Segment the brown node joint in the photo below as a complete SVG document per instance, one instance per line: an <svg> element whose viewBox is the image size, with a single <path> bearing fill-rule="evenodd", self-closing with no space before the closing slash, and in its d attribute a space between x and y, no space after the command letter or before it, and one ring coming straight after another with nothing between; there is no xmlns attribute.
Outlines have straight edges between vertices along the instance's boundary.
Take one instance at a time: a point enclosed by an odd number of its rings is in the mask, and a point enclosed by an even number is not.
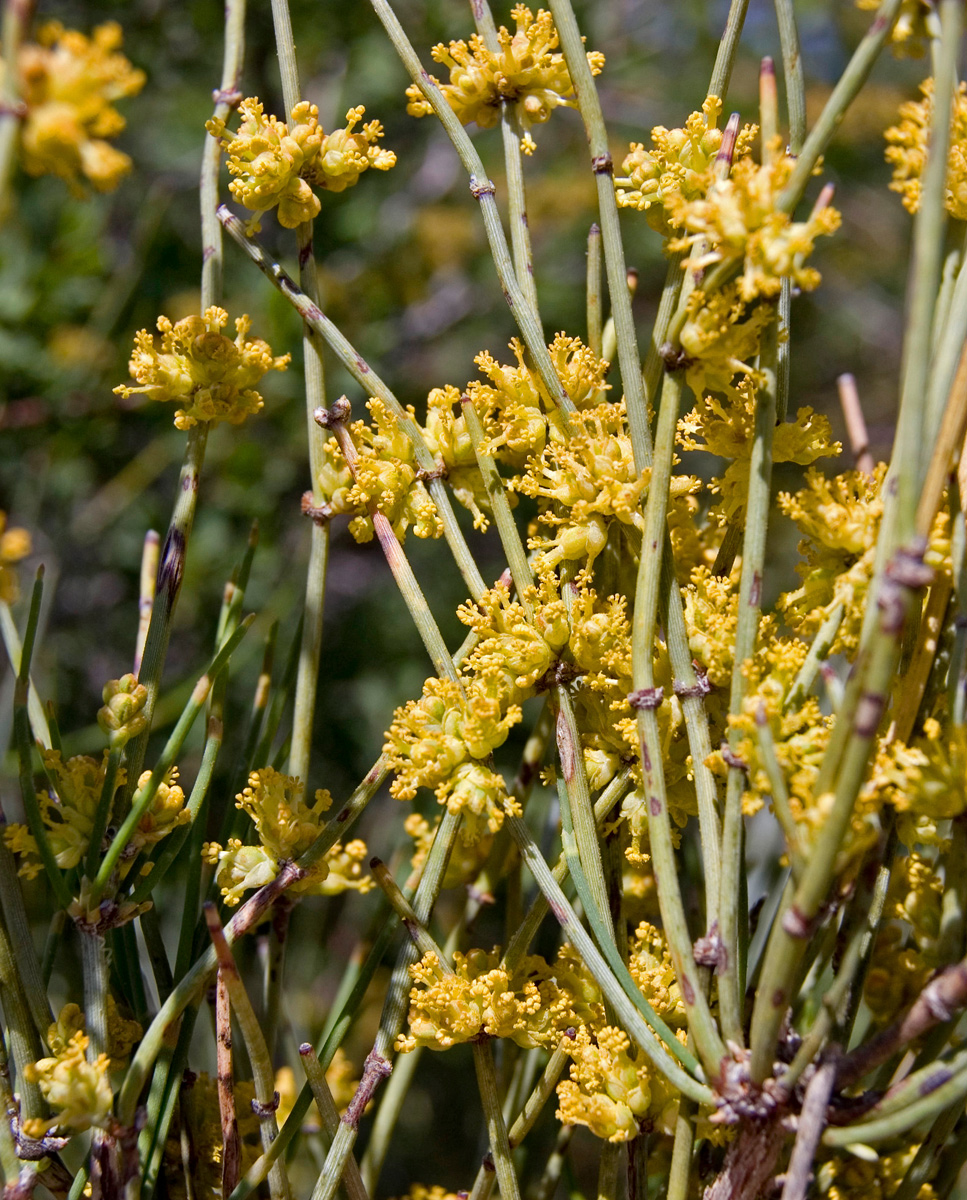
<svg viewBox="0 0 967 1200"><path fill-rule="evenodd" d="M337 424L345 423L351 414L351 405L348 399L344 396L336 400L330 409L320 406L314 410L313 417L317 424L326 429L331 429Z"/></svg>
<svg viewBox="0 0 967 1200"><path fill-rule="evenodd" d="M659 348L659 356L664 365L665 371L669 373L686 368L691 365L692 361L682 348L667 340Z"/></svg>
<svg viewBox="0 0 967 1200"><path fill-rule="evenodd" d="M926 545L923 539L918 539L912 546L898 548L884 570L887 578L902 587L916 589L928 586L933 581L934 573L923 561Z"/></svg>
<svg viewBox="0 0 967 1200"><path fill-rule="evenodd" d="M700 698L709 694L711 690L711 685L709 681L707 672L696 666L695 671L697 681L693 684L687 684L678 680L674 680L673 687L675 695L681 698Z"/></svg>
<svg viewBox="0 0 967 1200"><path fill-rule="evenodd" d="M416 469L416 479L423 482L431 482L446 477L447 473L447 469L443 465L429 470L419 467Z"/></svg>
<svg viewBox="0 0 967 1200"><path fill-rule="evenodd" d="M300 508L302 515L309 517L316 525L326 525L333 515L330 505L326 504L316 506L313 502L314 498L312 491L305 491L301 497Z"/></svg>
<svg viewBox="0 0 967 1200"><path fill-rule="evenodd" d="M610 153L606 153L592 157L591 162L592 170L596 175L607 174L613 174L613 160Z"/></svg>
<svg viewBox="0 0 967 1200"><path fill-rule="evenodd" d="M236 88L228 89L215 89L212 93L212 99L215 104L226 104L232 109L236 108L244 97L244 94Z"/></svg>
<svg viewBox="0 0 967 1200"><path fill-rule="evenodd" d="M694 944L693 951L695 962L699 965L715 969L717 974L723 973L728 966L728 952L720 935L718 922L714 921L705 936L697 939Z"/></svg>
<svg viewBox="0 0 967 1200"><path fill-rule="evenodd" d="M495 195L496 191L496 187L491 180L485 179L480 183L475 176L471 176L469 187L474 198L478 200L487 195Z"/></svg>
<svg viewBox="0 0 967 1200"><path fill-rule="evenodd" d="M748 773L748 763L740 756L733 751L725 741L721 746L721 752L723 760L729 767Z"/></svg>
<svg viewBox="0 0 967 1200"><path fill-rule="evenodd" d="M11 101L0 101L0 116L12 116L18 119L22 119L26 117L28 112L28 106L21 100Z"/></svg>
<svg viewBox="0 0 967 1200"><path fill-rule="evenodd" d="M792 905L782 917L782 928L789 936L801 940L808 939L812 934L815 924L815 918L807 917L796 905Z"/></svg>
<svg viewBox="0 0 967 1200"><path fill-rule="evenodd" d="M251 1100L251 1109L256 1116L263 1119L269 1117L278 1110L280 1102L280 1095L276 1090L271 1101L263 1103L254 1098Z"/></svg>
<svg viewBox="0 0 967 1200"><path fill-rule="evenodd" d="M629 704L636 710L655 710L662 704L664 697L664 690L662 686L650 688L643 688L629 694L628 699Z"/></svg>

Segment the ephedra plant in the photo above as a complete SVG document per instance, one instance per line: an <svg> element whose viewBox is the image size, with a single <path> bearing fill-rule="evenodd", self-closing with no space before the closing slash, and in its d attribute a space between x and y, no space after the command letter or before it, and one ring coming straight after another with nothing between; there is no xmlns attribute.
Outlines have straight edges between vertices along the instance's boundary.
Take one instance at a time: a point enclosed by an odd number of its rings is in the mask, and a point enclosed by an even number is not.
<svg viewBox="0 0 967 1200"><path fill-rule="evenodd" d="M0 841L0 1000L3 1010L0 1161L10 1198L45 1189L56 1196L377 1197L423 1053L471 1056L477 1081L442 1099L454 1112L479 1114L480 1144L457 1179L436 1177L435 1151L450 1134L428 1122L419 1134L425 1177L410 1181L411 1200L551 1198L562 1186L608 1199L937 1199L957 1195L967 1151L967 926L967 544L962 507L967 417L967 90L958 81L964 14L959 0L884 0L810 128L793 0L776 0L780 67L762 62L757 123L728 110L728 91L747 4L734 0L707 87L680 120L619 148L605 126L595 80L609 65L584 39L569 0L504 16L473 0L465 41L415 47L388 0L370 5L413 81L399 105L443 127L464 170L517 334L504 353L480 352L456 383L442 378L418 410L400 403L393 362L367 361L327 315L312 246L331 197L396 164L379 122L357 105L332 129L303 94L287 0L271 0L285 110L273 115L246 87L244 0L229 0L214 113L199 136L201 308L138 333L119 395L169 403L186 442L169 531L145 538L140 621L131 626L132 672L104 683L99 754L68 756L60 734L92 714L55 712L31 681L44 575L18 608L16 566L31 550L28 532L12 525L0 535L0 623L16 683L13 726L23 814ZM273 670L270 644L233 775L217 773L233 657L253 618L243 617L254 539L224 594L215 649L173 725L157 718L212 425L260 420L262 377L287 368L298 347L270 347L222 289L223 256L247 259L301 316L308 457L300 522L308 547L302 619L290 671ZM886 134L894 184L914 222L893 455L887 464L865 454L856 386L841 384L856 462L845 466L828 420L795 394L796 297L820 286L824 247L841 222L821 161L837 126L889 48L925 52L932 73ZM0 165L7 206L17 205L18 170L58 175L75 191L116 187L133 165L110 141L125 123L116 104L145 85L111 24L87 34L29 22L25 4L7 0ZM333 797L311 730L325 681L325 601L331 532L346 520L351 537L385 559L427 654L422 692L386 715L384 751L350 796ZM530 240L526 181L539 172L543 124L583 120L599 213L587 236L586 321L549 337ZM296 904L322 909L348 890L369 895L365 927L337 930L343 982L314 1029L286 1005L299 941L287 936ZM442 634L434 594L406 556L414 538L444 540L464 593L459 646ZM637 222L660 240L668 271L652 328L636 312L621 233ZM408 806L404 837L387 866L355 835L357 821ZM768 560L767 531L779 513L801 536L796 570ZM73 945L83 967L68 996L49 990L52 971ZM495 528L507 569L485 578L476 538ZM291 231L292 274L261 241L271 223ZM177 768L194 722L206 732L191 778ZM750 912L750 829L767 896ZM351 396L327 394L324 373L335 362L354 380ZM773 485L773 463L804 467L794 492ZM174 945L158 917L158 897L183 915ZM713 464L705 478L684 469L698 450ZM482 909L500 945L477 932Z"/></svg>

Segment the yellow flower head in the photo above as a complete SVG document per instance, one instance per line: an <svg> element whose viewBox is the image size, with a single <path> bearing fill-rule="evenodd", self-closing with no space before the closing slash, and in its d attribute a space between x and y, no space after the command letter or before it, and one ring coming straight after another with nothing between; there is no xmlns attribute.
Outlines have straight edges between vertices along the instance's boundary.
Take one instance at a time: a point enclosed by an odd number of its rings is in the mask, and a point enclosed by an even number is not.
<svg viewBox="0 0 967 1200"><path fill-rule="evenodd" d="M474 381L468 384L468 394L479 412L486 413L487 452L515 467L522 467L530 455L541 453L547 439L564 441L566 433L556 399L549 396L537 372L526 364L524 346L514 338L509 345L517 360L517 367L500 364L486 351L474 358L478 369L489 379L489 385ZM578 409L586 409L600 402L609 386L604 380L610 364L597 358L579 338L558 333L548 348L557 376L568 395Z"/></svg>
<svg viewBox="0 0 967 1200"><path fill-rule="evenodd" d="M129 673L116 680L110 680L104 686L102 694L104 705L97 713L98 723L107 736L112 748L121 748L132 738L140 734L147 725L147 718L143 710L148 698L147 689L139 683L135 675Z"/></svg>
<svg viewBox="0 0 967 1200"><path fill-rule="evenodd" d="M518 601L511 602L509 588L501 583L485 592L478 602L462 604L457 613L461 621L476 633L480 639L467 663L467 670L489 669L501 672L505 677L505 695L518 702L532 693L536 684L555 662L569 635L566 607L559 594L559 583L553 575L547 574L541 578L539 585L528 589L526 598L534 608L534 624L528 623L523 605Z"/></svg>
<svg viewBox="0 0 967 1200"><path fill-rule="evenodd" d="M529 461L526 473L514 481L515 490L541 500L543 508L538 523L551 526L553 536L532 538L531 547L544 551L539 561L543 569L552 569L562 561L585 560L589 567L607 542L608 528L613 521L643 529L640 501L647 484L648 473L637 471L622 404L603 404L575 414L570 421L571 434L566 442L553 440Z"/></svg>
<svg viewBox="0 0 967 1200"><path fill-rule="evenodd" d="M759 352L762 331L772 318L771 305L759 304L749 308L739 296L739 285L734 282L708 296L700 290L693 291L687 302L688 316L680 336L682 350L686 356L685 367L686 381L696 396L712 391L739 399L741 395L734 383L736 375L757 385L761 383L762 377L752 364Z"/></svg>
<svg viewBox="0 0 967 1200"><path fill-rule="evenodd" d="M380 400L372 399L367 404L374 423L370 426L362 421L353 422L350 430L358 453L354 485L346 497L346 505L363 513L350 522L350 532L358 543L372 540L374 528L368 509L371 504L386 517L400 542L404 542L410 526L419 538L435 538L442 535L443 524L421 476L412 441L401 429L397 417Z"/></svg>
<svg viewBox="0 0 967 1200"><path fill-rule="evenodd" d="M361 174L370 168L384 171L392 168L396 162L396 153L378 146L378 142L385 132L378 120L367 122L357 129L366 111L362 105L349 110L346 115L347 126L324 136L318 151L308 166L307 177L311 184L324 190L340 192L356 184Z"/></svg>
<svg viewBox="0 0 967 1200"><path fill-rule="evenodd" d="M142 817L122 857L129 863L137 853L156 844L177 828L191 821L191 814L185 806L186 798L183 790L177 782L179 771L173 765L159 785L151 804ZM138 786L144 787L151 777L151 771L146 771L139 777Z"/></svg>
<svg viewBox="0 0 967 1200"><path fill-rule="evenodd" d="M598 1031L594 1040L586 1027L578 1028L575 1040L567 1047L572 1058L570 1079L559 1084L557 1089L559 1108L556 1115L563 1124L583 1124L597 1137L613 1142L629 1141L638 1136L641 1122L649 1119L665 1134L672 1132L678 1101L677 1095L651 1072L642 1054L634 1062L629 1054L630 1040L623 1030L607 1025Z"/></svg>
<svg viewBox="0 0 967 1200"><path fill-rule="evenodd" d="M32 548L30 535L27 530L20 528L7 528L7 518L4 512L0 510L0 599L8 604L16 601L20 593L18 577L14 565L30 554Z"/></svg>
<svg viewBox="0 0 967 1200"><path fill-rule="evenodd" d="M898 823L901 839L909 846L925 840L923 825L936 830L937 823L958 817L967 810L967 732L962 725L949 724L945 726L932 717L923 722L923 735L908 746L898 742L890 747L891 764L886 771L886 778L892 786L890 798L899 816Z"/></svg>
<svg viewBox="0 0 967 1200"><path fill-rule="evenodd" d="M735 263L742 269L738 279L738 294L744 302L777 296L783 276L803 290L813 290L821 280L817 271L803 264L812 251L817 237L832 234L840 225L840 214L828 204L815 210L805 221L794 221L776 208L777 197L791 175L795 161L791 156L779 153L761 166L748 154L736 159L727 178L716 178L704 197L691 200L673 192L669 198L670 222L686 232L669 243L671 249L689 251L694 245L703 247L699 257L686 260L690 270L704 269L719 263Z"/></svg>
<svg viewBox="0 0 967 1200"><path fill-rule="evenodd" d="M885 138L888 144L885 154L886 160L893 165L893 178L889 187L901 195L904 206L910 213L916 212L919 206L932 117L934 80L930 77L920 85L923 100L903 103L899 109L900 123L886 131ZM953 98L945 196L945 208L957 220L967 220L967 83L961 82Z"/></svg>
<svg viewBox="0 0 967 1200"><path fill-rule="evenodd" d="M37 798L50 847L59 866L64 870L78 865L87 851L95 816L106 776L107 751L100 761L90 756L74 756L65 761L59 751L45 750L42 754L46 771L53 785L52 791L38 792ZM42 870L36 842L25 826L13 824L6 827L4 834L8 847L21 858L19 873L27 878L35 878ZM125 782L124 768L118 770L114 786L114 794Z"/></svg>
<svg viewBox="0 0 967 1200"><path fill-rule="evenodd" d="M486 515L492 508L482 474L478 466L474 446L467 427L466 417L462 414L461 395L457 388L448 385L431 391L427 399L427 419L422 433L429 448L443 467L449 488L457 500L473 514L475 528L485 532L489 523ZM516 503L516 497L512 493L508 496L512 504Z"/></svg>
<svg viewBox="0 0 967 1200"><path fill-rule="evenodd" d="M53 1128L82 1132L92 1127L105 1128L111 1118L113 1097L109 1076L110 1061L107 1053L102 1053L92 1062L87 1061L86 1055L89 1039L84 1033L76 1032L58 1054L24 1066L25 1079L37 1084L44 1098L55 1113L49 1120L37 1118L24 1122L23 1127L29 1137L40 1138Z"/></svg>
<svg viewBox="0 0 967 1200"><path fill-rule="evenodd" d="M113 996L108 992L106 1001L107 1007L107 1050L112 1071L124 1066L134 1046L139 1043L143 1035L143 1029L137 1021L125 1018L121 1014ZM71 1040L74 1036L85 1032L85 1014L77 1004L69 1003L61 1009L56 1021L48 1025L47 1042L53 1056L57 1057L68 1051Z"/></svg>
<svg viewBox="0 0 967 1200"><path fill-rule="evenodd" d="M931 38L939 36L940 28L936 7L932 0L901 0L899 14L890 35L890 40L895 57L922 57ZM878 0L856 0L856 7L862 10L874 11L879 8Z"/></svg>
<svg viewBox="0 0 967 1200"><path fill-rule="evenodd" d="M128 371L140 386L120 385L113 390L125 398L139 392L154 400L174 402L182 406L176 411L174 424L185 431L202 421L240 423L263 407L263 398L254 387L269 370L285 370L292 356L273 357L271 349L262 339L247 337L251 322L247 315L235 319L236 335L234 341L220 332L228 321L228 314L221 308L211 307L201 316L186 317L174 324L165 316L158 317L157 326L162 335L160 352L151 334L142 329L136 336Z"/></svg>
<svg viewBox="0 0 967 1200"><path fill-rule="evenodd" d="M533 126L547 121L555 107L563 106L576 107L576 96L562 53L557 52L559 38L550 12L540 9L535 17L530 8L518 3L511 12L518 28L513 35L503 25L498 32L499 49L495 54L489 51L479 35L473 35L468 43L460 41L437 45L432 52L433 59L450 70L449 83L442 85L443 94L463 124L476 123L482 128L491 128L499 121L502 104L512 105L525 133L521 148L529 155L535 147L529 131ZM407 88L408 112L418 118L433 111L416 85ZM589 52L587 58L593 74L599 74L604 64L604 56L598 52Z"/></svg>
<svg viewBox="0 0 967 1200"><path fill-rule="evenodd" d="M686 1019L686 1011L677 981L668 946L663 934L649 922L643 920L636 929L630 955L629 969L640 989L656 1012L665 1022L675 1026L684 1026Z"/></svg>
<svg viewBox="0 0 967 1200"><path fill-rule="evenodd" d="M675 226L670 222L672 194L685 201L703 198L714 179L714 162L722 142L722 131L716 127L722 111L722 100L710 95L704 102L701 111L690 114L683 128L654 127L651 131L652 147L647 149L642 143L633 143L622 165L622 175L615 178L618 205L646 212L649 224L664 236L672 236ZM756 133L755 126L745 126L738 134L735 150L737 157L748 153Z"/></svg>
<svg viewBox="0 0 967 1200"><path fill-rule="evenodd" d="M315 218L320 210L320 203L302 175L318 153L322 140L317 107L301 101L293 110L288 124L271 115L265 116L263 106L257 98L246 98L238 105L242 120L234 135L227 130L224 120L215 117L206 124L208 131L219 140L227 159L229 171L233 178L229 186L232 194L239 203L255 213L246 226L248 232L253 234L260 231L260 214L277 206L279 223L288 229Z"/></svg>
<svg viewBox="0 0 967 1200"><path fill-rule="evenodd" d="M458 838L451 852L441 886L446 889L465 886L476 878L487 859L493 844L493 835L488 833L470 843ZM414 812L408 815L404 823L404 830L414 843L411 868L414 872L422 870L440 823L439 817L432 826L425 818Z"/></svg>
<svg viewBox="0 0 967 1200"><path fill-rule="evenodd" d="M18 62L21 95L28 109L21 140L21 162L30 175L54 174L65 180L74 192L83 194L79 182L82 177L100 191L111 191L131 169L131 158L111 146L106 138L116 137L126 123L112 102L140 92L146 76L118 52L122 39L121 27L113 21L97 27L89 38L79 32L66 30L56 21L45 24L38 33L38 44L27 44L21 49Z"/></svg>

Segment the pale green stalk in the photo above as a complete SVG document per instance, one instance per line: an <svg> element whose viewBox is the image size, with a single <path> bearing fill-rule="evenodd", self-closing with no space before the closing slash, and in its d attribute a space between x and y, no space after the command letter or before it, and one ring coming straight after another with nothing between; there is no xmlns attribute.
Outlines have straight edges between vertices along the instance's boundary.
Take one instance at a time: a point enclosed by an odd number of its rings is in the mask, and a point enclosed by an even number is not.
<svg viewBox="0 0 967 1200"><path fill-rule="evenodd" d="M38 1033L21 977L16 954L4 919L0 919L0 1000L3 1006L5 1032L16 1071L16 1081L21 1103L20 1119L46 1115L46 1106L37 1083L29 1081L24 1075L24 1067L37 1061L41 1056L43 1043Z"/></svg>
<svg viewBox="0 0 967 1200"><path fill-rule="evenodd" d="M173 764L198 714L208 698L214 681L227 663L254 619L254 615L246 618L218 651L192 691L191 697L145 784L138 787L132 799L130 810L104 855L87 899L89 905L96 907L108 886L112 874L124 850L142 818L154 800L158 788Z"/></svg>
<svg viewBox="0 0 967 1200"><path fill-rule="evenodd" d="M21 647L19 635L8 602L0 599L0 632L12 670L16 675L20 669ZM52 746L51 735L46 716L36 688L31 678L28 682L28 695L27 704L31 730L35 739L48 748Z"/></svg>
<svg viewBox="0 0 967 1200"><path fill-rule="evenodd" d="M602 355L603 322L602 317L602 252L601 231L597 223L593 223L590 228L587 243L586 290L586 305L587 343L593 354L600 359Z"/></svg>
<svg viewBox="0 0 967 1200"><path fill-rule="evenodd" d="M775 0L775 5L782 55L787 108L789 121L789 151L794 156L800 154L806 135L806 105L805 84L800 42L793 0Z"/></svg>
<svg viewBox="0 0 967 1200"><path fill-rule="evenodd" d="M744 668L754 653L757 640L765 562L766 538L771 498L772 448L776 409L775 359L777 326L774 318L764 333L759 366L765 378L755 397L754 435L749 468L749 482L729 710L732 717L741 715L749 684ZM744 887L742 796L747 783L743 767L729 765L722 837L722 887L719 906L719 928L726 955L718 974L720 1020L725 1037L739 1045L743 1045L743 982L740 958L740 915L742 910L740 888ZM729 750L736 755L742 737L734 726L729 732Z"/></svg>
<svg viewBox="0 0 967 1200"><path fill-rule="evenodd" d="M520 1188L513 1165L507 1130L502 1111L493 1058L492 1044L489 1039L485 1041L475 1041L472 1048L479 1090L483 1107L489 1140L501 1197L511 1200L520 1200Z"/></svg>
<svg viewBox="0 0 967 1200"><path fill-rule="evenodd" d="M726 27L720 41L707 95L719 96L724 106L741 36L749 0L731 0Z"/></svg>
<svg viewBox="0 0 967 1200"><path fill-rule="evenodd" d="M662 743L656 711L665 698L654 683L654 649L661 579L661 562L667 528L667 506L682 385L681 371L665 374L655 442L655 453L649 485L634 607L632 654L633 687L632 704L637 708L643 783L648 805L649 839L664 930L698 1052L710 1077L726 1052L711 1017L705 992L698 977L678 879L665 786Z"/></svg>
<svg viewBox="0 0 967 1200"><path fill-rule="evenodd" d="M653 1010L647 1015L647 1025L641 1011L651 1009L633 981L628 991L618 982L619 968L624 966L616 953L614 962L607 962L591 937L584 929L560 888L523 820L512 815L506 819L526 865L538 886L547 898L551 911L595 978L624 1028L658 1070L682 1092L703 1104L711 1100L711 1091L681 1067L681 1062L697 1072L700 1068L695 1057L673 1037ZM667 1039L667 1049L658 1040L649 1025L663 1031Z"/></svg>
<svg viewBox="0 0 967 1200"><path fill-rule="evenodd" d="M490 180L474 145L436 83L424 69L418 56L387 0L371 0L373 8L384 27L404 66L442 124L470 178L470 191L479 204L489 245L503 293L519 327L523 340L532 357L535 368L551 399L565 412L572 412L574 406L556 373L537 317L518 281L508 248L495 197L495 186Z"/></svg>
<svg viewBox="0 0 967 1200"><path fill-rule="evenodd" d="M940 300L934 327L936 343L930 369L926 410L926 431L925 442L932 445L938 431L967 335L967 259L957 271L945 318L940 311Z"/></svg>
<svg viewBox="0 0 967 1200"><path fill-rule="evenodd" d="M472 597L477 600L486 588L458 524L443 481L439 476L438 465L426 444L420 428L389 388L314 302L299 289L285 271L267 255L256 239L246 235L243 223L223 205L218 210L219 220L233 239L302 316L305 322L321 335L350 374L369 396L381 400L395 416L402 431L412 442L418 467L425 473L426 485L444 525L444 535ZM574 410L571 401L567 398L567 411Z"/></svg>
<svg viewBox="0 0 967 1200"><path fill-rule="evenodd" d="M6 218L9 202L8 191L15 164L20 123L27 113L27 108L20 98L18 85L19 79L18 59L20 48L28 27L34 7L32 0L5 0L2 19L2 32L3 68L0 74L0 218Z"/></svg>
<svg viewBox="0 0 967 1200"><path fill-rule="evenodd" d="M684 252L673 252L669 257L665 280L659 302L658 312L651 333L643 370L644 385L649 410L656 410L659 402L661 385L664 373L664 363L661 356L661 348L666 339L668 327L677 309L687 274L682 267ZM635 459L638 469L651 464L647 462L640 463Z"/></svg>
<svg viewBox="0 0 967 1200"><path fill-rule="evenodd" d="M18 1157L10 1122L5 1119L0 1121L0 1170L2 1170L4 1181L11 1181L17 1178L22 1168L22 1162ZM11 1087L10 1066L3 1032L0 1028L0 1113L11 1114L16 1111L16 1103Z"/></svg>
<svg viewBox="0 0 967 1200"><path fill-rule="evenodd" d="M785 837L791 872L797 883L801 880L804 866L797 825L791 810L785 776L778 760L774 741L766 712L763 706L756 716L756 740L772 794L774 813Z"/></svg>
<svg viewBox="0 0 967 1200"><path fill-rule="evenodd" d="M614 170L600 100L570 0L550 0L550 7L560 40L560 44L576 94L589 145L590 165L595 177L606 272L617 346L617 355L626 402L629 429L636 467L641 470L651 462L652 442L647 404L630 294L627 281L627 266L621 237L617 202L614 187Z"/></svg>
<svg viewBox="0 0 967 1200"><path fill-rule="evenodd" d="M275 1091L275 1075L267 1044L243 983L214 905L210 903L205 906L206 920L218 963L219 976L226 984L233 1013L240 1029L253 1071L259 1126L263 1148L267 1151L279 1133L275 1114L277 1103ZM290 1192L284 1161L277 1161L268 1173L270 1193L273 1200L287 1200Z"/></svg>
<svg viewBox="0 0 967 1200"><path fill-rule="evenodd" d="M793 710L805 701L819 673L822 664L827 658L844 616L846 605L842 602L838 602L833 607L814 637L806 657L803 662L784 701L784 711Z"/></svg>
<svg viewBox="0 0 967 1200"><path fill-rule="evenodd" d="M944 236L947 220L945 200L951 113L963 23L963 8L959 0L941 0L940 11L943 34L932 107L929 145L919 205L914 222L909 300L901 370L901 400L891 472L897 481L896 525L881 532L887 555L898 545L906 544L912 534L921 487L933 449L933 440L925 439L926 398L930 368L933 317L941 276Z"/></svg>
<svg viewBox="0 0 967 1200"><path fill-rule="evenodd" d="M865 83L896 21L903 0L883 0L866 34L859 44L844 72L835 85L818 119L806 139L793 171L776 204L777 209L791 214L799 202L817 164L847 110Z"/></svg>
<svg viewBox="0 0 967 1200"><path fill-rule="evenodd" d="M308 785L313 723L323 631L324 602L330 539L328 523L310 521L310 554L307 572L301 647L296 685L288 773ZM324 463L326 434L313 419L315 411L326 404L323 352L323 340L316 330L304 322L303 334L306 416L312 503L317 508L326 501L319 482ZM288 0L272 0L272 10L286 116L297 106L302 96ZM315 304L321 301L313 245L313 225L310 221L298 226L297 233L300 290Z"/></svg>
<svg viewBox="0 0 967 1200"><path fill-rule="evenodd" d="M916 1078L910 1077L895 1090L906 1098L908 1094L920 1097L900 1107L890 1107L888 1112L886 1102L875 1107L863 1121L843 1127L827 1128L822 1137L822 1144L833 1149L853 1144L874 1145L890 1140L927 1121L935 1118L950 1106L956 1104L961 1107L967 1094L967 1056L960 1054L949 1063L952 1074L938 1063L924 1071L944 1074L946 1081L931 1089L928 1074L916 1072ZM926 1084L926 1095L919 1089Z"/></svg>
<svg viewBox="0 0 967 1200"><path fill-rule="evenodd" d="M300 1048L300 1054L307 1079L317 1106L321 1114L326 1132L330 1140L334 1138L338 1130L339 1116L325 1073L311 1044L305 1043ZM368 1192L362 1178L354 1157L350 1155L347 1161L343 1179L347 1200L366 1200Z"/></svg>
<svg viewBox="0 0 967 1200"><path fill-rule="evenodd" d="M0 809L0 910L13 944L17 946L17 962L19 979L39 1037L45 1044L49 1026L54 1019L47 994L47 989L40 961L37 955L13 856L3 836L6 820Z"/></svg>
<svg viewBox="0 0 967 1200"><path fill-rule="evenodd" d="M371 1192L376 1188L396 1125L398 1121L423 1054L423 1047L418 1046L406 1054L398 1057L385 1088L371 1128L369 1138L359 1167L365 1187ZM351 1155L349 1159L350 1168L354 1160Z"/></svg>
<svg viewBox="0 0 967 1200"><path fill-rule="evenodd" d="M915 1200L921 1193L922 1187L927 1184L941 1150L950 1137L964 1108L960 1103L956 1103L939 1115L926 1138L919 1147L899 1186L893 1194L890 1200Z"/></svg>
<svg viewBox="0 0 967 1200"><path fill-rule="evenodd" d="M616 1200L620 1193L621 1176L620 1169L621 1161L624 1155L624 1147L619 1143L606 1142L602 1145L599 1160L597 1187L597 1200ZM628 1200L641 1200L636 1194L631 1194ZM634 1153L633 1149L629 1145L629 1154Z"/></svg>
<svg viewBox="0 0 967 1200"><path fill-rule="evenodd" d="M696 1106L693 1101L686 1097L681 1097L676 1119L671 1161L669 1169L666 1200L686 1200L690 1193L690 1182L693 1150L695 1137L694 1115Z"/></svg>

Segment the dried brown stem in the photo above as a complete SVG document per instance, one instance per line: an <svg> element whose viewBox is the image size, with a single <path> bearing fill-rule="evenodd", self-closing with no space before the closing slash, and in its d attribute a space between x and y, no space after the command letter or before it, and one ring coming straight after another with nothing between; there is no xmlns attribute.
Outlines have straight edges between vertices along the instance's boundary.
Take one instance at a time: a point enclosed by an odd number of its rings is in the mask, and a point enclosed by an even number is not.
<svg viewBox="0 0 967 1200"><path fill-rule="evenodd" d="M866 474L871 474L874 467L873 458L869 448L869 440L867 428L860 401L855 377L849 373L844 373L837 378L840 402L846 426L847 434L856 469Z"/></svg>

